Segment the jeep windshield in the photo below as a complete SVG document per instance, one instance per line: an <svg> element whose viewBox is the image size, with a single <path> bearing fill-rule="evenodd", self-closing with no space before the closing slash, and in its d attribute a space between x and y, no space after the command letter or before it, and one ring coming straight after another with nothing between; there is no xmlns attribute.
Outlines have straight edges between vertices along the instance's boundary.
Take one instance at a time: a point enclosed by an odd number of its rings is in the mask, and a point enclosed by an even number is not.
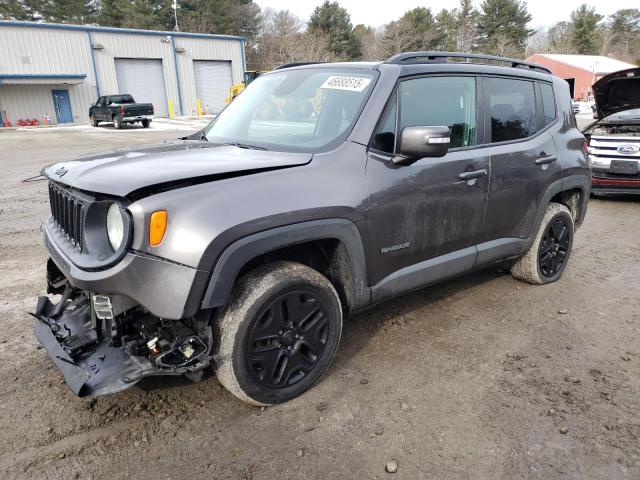
<svg viewBox="0 0 640 480"><path fill-rule="evenodd" d="M277 71L258 78L204 129L202 138L212 142L236 145L241 147L296 152L316 152L331 149L346 139L366 101L374 83L377 73L371 70L319 67Z"/></svg>

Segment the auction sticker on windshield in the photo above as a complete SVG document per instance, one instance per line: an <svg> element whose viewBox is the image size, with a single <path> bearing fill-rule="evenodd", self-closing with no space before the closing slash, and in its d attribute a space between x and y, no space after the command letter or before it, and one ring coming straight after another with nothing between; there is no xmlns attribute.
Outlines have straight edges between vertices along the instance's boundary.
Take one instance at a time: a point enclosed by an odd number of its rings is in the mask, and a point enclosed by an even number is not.
<svg viewBox="0 0 640 480"><path fill-rule="evenodd" d="M371 80L367 78L343 76L329 76L320 88L325 89L332 89L362 92L367 87Z"/></svg>

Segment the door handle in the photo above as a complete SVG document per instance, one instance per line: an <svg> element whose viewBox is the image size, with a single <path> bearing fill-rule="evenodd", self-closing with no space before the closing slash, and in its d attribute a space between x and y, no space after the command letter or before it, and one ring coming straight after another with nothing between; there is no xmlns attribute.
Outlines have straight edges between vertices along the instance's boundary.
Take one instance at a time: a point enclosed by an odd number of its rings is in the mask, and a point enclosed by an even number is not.
<svg viewBox="0 0 640 480"><path fill-rule="evenodd" d="M557 158L556 156L544 156L546 157L541 157L535 160L535 164L538 165L543 165L552 163L556 162Z"/></svg>
<svg viewBox="0 0 640 480"><path fill-rule="evenodd" d="M479 170L463 172L459 174L459 179L462 180L466 181L482 177L487 175L488 171L485 169L479 169Z"/></svg>

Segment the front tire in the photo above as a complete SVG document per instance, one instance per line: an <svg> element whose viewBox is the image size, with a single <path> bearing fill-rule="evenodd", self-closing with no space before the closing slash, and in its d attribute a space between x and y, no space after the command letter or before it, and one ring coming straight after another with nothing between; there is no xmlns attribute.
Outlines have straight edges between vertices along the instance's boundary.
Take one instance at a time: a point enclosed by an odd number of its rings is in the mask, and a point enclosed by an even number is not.
<svg viewBox="0 0 640 480"><path fill-rule="evenodd" d="M90 122L93 127L98 127L99 123L99 122L96 118L94 114L90 115Z"/></svg>
<svg viewBox="0 0 640 480"><path fill-rule="evenodd" d="M250 404L265 406L287 401L300 395L316 383L328 367L337 349L341 334L343 317L340 300L334 286L320 273L302 264L291 262L275 262L258 268L243 277L234 288L230 302L218 317L217 367L216 374L219 380L233 395Z"/></svg>
<svg viewBox="0 0 640 480"><path fill-rule="evenodd" d="M544 216L538 231L530 248L526 255L517 261L515 265L510 269L514 278L532 284L540 285L555 282L562 274L568 261L572 247L574 232L574 222L570 212L566 206L556 203L550 203Z"/></svg>

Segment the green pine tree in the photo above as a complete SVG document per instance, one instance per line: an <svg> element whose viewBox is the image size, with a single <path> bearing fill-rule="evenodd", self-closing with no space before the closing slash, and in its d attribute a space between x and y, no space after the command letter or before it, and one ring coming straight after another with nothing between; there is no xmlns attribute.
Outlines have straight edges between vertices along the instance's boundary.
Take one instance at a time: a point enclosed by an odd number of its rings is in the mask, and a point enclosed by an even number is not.
<svg viewBox="0 0 640 480"><path fill-rule="evenodd" d="M571 22L570 33L571 43L576 52L580 54L598 54L598 25L603 17L595 12L595 8L582 4L580 7L571 13Z"/></svg>
<svg viewBox="0 0 640 480"><path fill-rule="evenodd" d="M474 44L476 35L477 21L477 12L473 6L472 0L461 0L457 11L456 34L456 47L458 51L469 53L474 49Z"/></svg>
<svg viewBox="0 0 640 480"><path fill-rule="evenodd" d="M44 17L47 21L74 24L88 24L93 23L97 20L99 6L95 0L53 0L48 2L44 10Z"/></svg>
<svg viewBox="0 0 640 480"><path fill-rule="evenodd" d="M518 0L484 0L480 8L480 14L478 18L477 29L479 50L485 53L492 53L500 55L523 55L528 37L535 32L527 27L532 18L527 9L526 3Z"/></svg>
<svg viewBox="0 0 640 480"><path fill-rule="evenodd" d="M435 18L435 27L437 35L435 48L438 50L447 51L455 51L457 48L456 36L457 38L457 13L455 9L451 11L446 9L442 9Z"/></svg>
<svg viewBox="0 0 640 480"><path fill-rule="evenodd" d="M329 48L331 52L340 58L347 59L356 59L361 57L362 53L362 46L357 36L355 35L348 11L336 2L330 2L326 0L323 4L315 9L308 23L308 32L311 34L318 34L327 35L329 39Z"/></svg>
<svg viewBox="0 0 640 480"><path fill-rule="evenodd" d="M0 19L8 20L31 21L39 21L45 19L45 13L48 9L48 0L0 0Z"/></svg>

